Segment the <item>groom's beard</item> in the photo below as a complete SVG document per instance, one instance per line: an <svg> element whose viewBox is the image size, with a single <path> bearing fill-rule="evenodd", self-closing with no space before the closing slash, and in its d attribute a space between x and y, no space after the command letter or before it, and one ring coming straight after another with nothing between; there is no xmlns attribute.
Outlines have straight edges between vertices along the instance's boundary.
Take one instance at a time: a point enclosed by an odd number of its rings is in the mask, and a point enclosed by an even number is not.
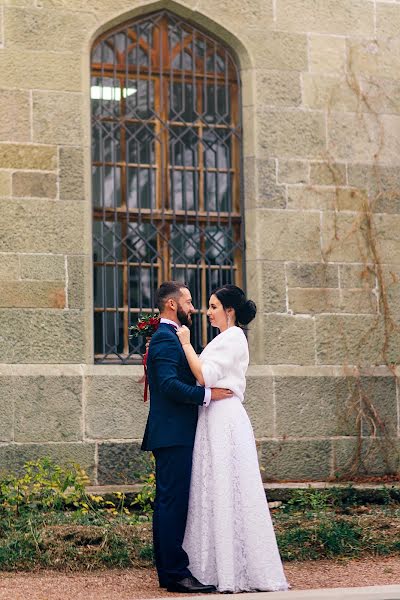
<svg viewBox="0 0 400 600"><path fill-rule="evenodd" d="M182 326L185 325L188 327L191 327L192 323L191 313L186 313L182 310L180 306L178 305L177 313L177 317Z"/></svg>

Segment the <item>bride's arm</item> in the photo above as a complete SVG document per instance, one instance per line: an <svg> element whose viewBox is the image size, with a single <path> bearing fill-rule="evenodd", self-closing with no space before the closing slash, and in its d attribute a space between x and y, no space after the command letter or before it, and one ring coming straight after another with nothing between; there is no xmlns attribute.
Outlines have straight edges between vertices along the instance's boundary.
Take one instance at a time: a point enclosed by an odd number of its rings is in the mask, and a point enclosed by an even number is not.
<svg viewBox="0 0 400 600"><path fill-rule="evenodd" d="M205 384L203 375L201 362L190 342L190 331L185 325L177 331L177 335L182 345L183 350L185 354L190 368L194 376L200 385L204 386Z"/></svg>

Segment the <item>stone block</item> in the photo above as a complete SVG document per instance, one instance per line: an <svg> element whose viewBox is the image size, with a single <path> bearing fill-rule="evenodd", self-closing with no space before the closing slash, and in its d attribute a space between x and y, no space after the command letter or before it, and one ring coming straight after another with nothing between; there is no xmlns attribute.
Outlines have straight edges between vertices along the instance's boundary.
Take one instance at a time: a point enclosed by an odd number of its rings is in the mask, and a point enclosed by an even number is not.
<svg viewBox="0 0 400 600"><path fill-rule="evenodd" d="M12 183L13 187L13 196L20 197L56 198L57 194L57 180L56 175L51 173L29 172L18 171L13 173Z"/></svg>
<svg viewBox="0 0 400 600"><path fill-rule="evenodd" d="M340 293L340 312L346 313L363 314L377 314L377 300L376 296L372 291L361 289L342 289Z"/></svg>
<svg viewBox="0 0 400 600"><path fill-rule="evenodd" d="M18 255L14 254L0 254L0 281L11 281L19 279L20 272L19 259Z"/></svg>
<svg viewBox="0 0 400 600"><path fill-rule="evenodd" d="M362 436L383 437L392 438L397 436L398 410L396 392L396 378L393 376L385 377L360 377L360 384L361 404L363 413L362 426Z"/></svg>
<svg viewBox="0 0 400 600"><path fill-rule="evenodd" d="M84 177L84 153L82 147L61 147L59 158L59 189L60 199L65 200L84 200L86 196Z"/></svg>
<svg viewBox="0 0 400 600"><path fill-rule="evenodd" d="M294 313L306 314L331 313L340 312L340 290L331 288L291 288L288 292L288 303L289 309Z"/></svg>
<svg viewBox="0 0 400 600"><path fill-rule="evenodd" d="M400 7L397 3L377 2L376 5L376 38L394 38L398 37L399 33L398 23L400 22Z"/></svg>
<svg viewBox="0 0 400 600"><path fill-rule="evenodd" d="M246 393L245 396L245 408L250 418L256 438L265 437L272 437L274 434L274 401L273 382L272 377L265 376L257 377L247 377Z"/></svg>
<svg viewBox="0 0 400 600"><path fill-rule="evenodd" d="M142 475L147 473L151 470L150 453L145 453L140 450L140 444L136 442L126 443L102 443L98 445L98 483L101 485L124 484L128 484L139 480Z"/></svg>
<svg viewBox="0 0 400 600"><path fill-rule="evenodd" d="M264 316L265 329L264 348L264 360L266 364L289 364L306 365L315 363L315 345L314 322L312 318L306 317L299 317L288 315L268 314Z"/></svg>
<svg viewBox="0 0 400 600"><path fill-rule="evenodd" d="M0 90L0 140L10 142L22 142L30 140L30 117L29 110L30 102L28 92L11 90Z"/></svg>
<svg viewBox="0 0 400 600"><path fill-rule="evenodd" d="M304 71L308 69L307 46L307 36L303 34L291 33L283 31L269 31L267 36L263 30L252 30L247 32L243 27L241 38L242 37L251 56L254 65L256 69L266 69L284 71L284 70L295 71Z"/></svg>
<svg viewBox="0 0 400 600"><path fill-rule="evenodd" d="M128 376L95 376L86 377L85 405L86 403L85 420L86 437L103 440L112 439L134 439L141 440L145 427L148 412L148 408L143 401L143 383L137 383L137 378Z"/></svg>
<svg viewBox="0 0 400 600"><path fill-rule="evenodd" d="M400 225L400 215L396 214L389 215L383 214L375 214L373 221L373 234L377 249L377 254L381 262L387 263L400 264L400 239L398 234Z"/></svg>
<svg viewBox="0 0 400 600"><path fill-rule="evenodd" d="M301 184L305 184L309 183L309 164L305 161L285 160L281 159L278 163L278 183Z"/></svg>
<svg viewBox="0 0 400 600"><path fill-rule="evenodd" d="M11 282L2 282L0 289L0 308L8 307L13 308L50 308L61 309L65 308L65 290L63 282L47 281L13 281Z"/></svg>
<svg viewBox="0 0 400 600"><path fill-rule="evenodd" d="M400 270L398 266L394 265L385 265L382 269L382 274L384 286L383 294L381 291L380 294L380 301L383 305L382 296L383 295L387 303L388 310L391 318L394 318L398 323L400 315Z"/></svg>
<svg viewBox="0 0 400 600"><path fill-rule="evenodd" d="M320 263L303 264L295 263L288 263L286 266L287 283L289 287L301 287L308 288L312 287L323 288L334 288L338 287L338 267L332 264Z"/></svg>
<svg viewBox="0 0 400 600"><path fill-rule="evenodd" d="M283 71L259 70L255 72L256 76L256 90L257 88L256 101L257 105L263 104L275 106L280 106L295 107L301 105L302 100L300 76L299 72L293 71Z"/></svg>
<svg viewBox="0 0 400 600"><path fill-rule="evenodd" d="M303 101L304 105L312 109L332 111L347 111L356 112L360 104L360 100L356 92L348 84L344 76L342 78L333 76L319 75L308 73L302 73L303 87Z"/></svg>
<svg viewBox="0 0 400 600"><path fill-rule="evenodd" d="M23 465L29 461L35 461L45 457L51 458L55 463L60 465L77 464L86 471L86 472L94 483L95 467L95 444L87 443L75 443L24 444L11 444L0 446L0 457L1 473L21 473Z"/></svg>
<svg viewBox="0 0 400 600"><path fill-rule="evenodd" d="M286 438L295 437L326 437L356 435L356 415L353 409L354 402L358 400L357 386L351 378L327 377L308 377L275 377L276 418L277 426L277 436Z"/></svg>
<svg viewBox="0 0 400 600"><path fill-rule="evenodd" d="M360 109L367 112L372 112L376 114L400 114L400 82L386 78L375 76L368 76L365 78L361 76L358 79L358 84L360 88L361 100Z"/></svg>
<svg viewBox="0 0 400 600"><path fill-rule="evenodd" d="M91 300L91 293L92 284L90 259L86 256L68 256L67 259L68 285L67 294L68 292L68 307L74 309L82 309L89 308L89 304Z"/></svg>
<svg viewBox="0 0 400 600"><path fill-rule="evenodd" d="M316 320L316 336L317 364L372 366L398 362L400 358L400 334L397 330L385 332L383 318L370 315L317 315Z"/></svg>
<svg viewBox="0 0 400 600"><path fill-rule="evenodd" d="M259 155L269 154L277 157L292 158L319 158L326 153L326 131L323 113L299 110L272 110L257 106L257 122L258 126L257 151Z"/></svg>
<svg viewBox="0 0 400 600"><path fill-rule="evenodd" d="M35 142L46 143L69 144L79 144L85 141L85 130L83 126L82 114L83 106L83 96L79 94L51 92L33 92L33 138Z"/></svg>
<svg viewBox="0 0 400 600"><path fill-rule="evenodd" d="M69 91L81 91L82 83L81 48L76 53L66 52L61 53L44 51L29 51L21 52L19 48L6 49L0 52L0 73L7 73L7 84L9 88L21 90L38 89Z"/></svg>
<svg viewBox="0 0 400 600"><path fill-rule="evenodd" d="M341 211L341 210L358 212L364 210L368 205L368 200L365 192L357 189L333 187L328 188L323 186L288 186L288 208L308 210Z"/></svg>
<svg viewBox="0 0 400 600"><path fill-rule="evenodd" d="M286 287L284 265L281 263L274 263L265 261L260 263L261 276L262 306L264 313L271 312L286 312Z"/></svg>
<svg viewBox="0 0 400 600"><path fill-rule="evenodd" d="M345 73L346 61L346 44L344 38L325 35L317 35L311 34L309 37L309 65L310 71L314 73L327 74L327 73L339 75Z"/></svg>
<svg viewBox="0 0 400 600"><path fill-rule="evenodd" d="M71 50L79 51L89 39L97 24L96 17L88 12L84 14L74 11L44 10L40 8L31 8L5 7L5 26L7 34L7 48L18 48L21 52L25 50L42 51L71 52Z"/></svg>
<svg viewBox="0 0 400 600"><path fill-rule="evenodd" d="M256 183L257 187L256 192L256 206L266 208L286 208L286 190L284 186L276 184L276 165L275 160L270 160L256 159Z"/></svg>
<svg viewBox="0 0 400 600"><path fill-rule="evenodd" d="M341 288L365 288L367 289L374 288L376 281L374 269L372 265L367 265L361 264L359 265L339 265L340 283Z"/></svg>
<svg viewBox="0 0 400 600"><path fill-rule="evenodd" d="M332 441L334 456L334 474L338 477L354 477L354 475L381 476L389 474L398 474L400 469L400 450L398 438L386 439L381 439L361 438L361 449L358 438L348 439L349 440L340 439Z"/></svg>
<svg viewBox="0 0 400 600"><path fill-rule="evenodd" d="M222 24L230 31L239 32L243 32L243 23L246 23L246 28L251 29L270 28L273 19L271 3L267 3L263 0L253 0L250 2L244 2L237 0L222 1L217 3L213 0L199 0L196 4L196 11L192 17L196 20L197 12L203 15L212 15L213 20Z"/></svg>
<svg viewBox="0 0 400 600"><path fill-rule="evenodd" d="M347 70L354 77L366 76L367 78L371 76L376 77L397 80L400 67L400 40L398 36L386 39L372 40L347 39Z"/></svg>
<svg viewBox="0 0 400 600"><path fill-rule="evenodd" d="M28 169L55 170L57 166L57 157L56 148L52 146L20 144L6 144L0 143L0 164L3 168L14 169Z"/></svg>
<svg viewBox="0 0 400 600"><path fill-rule="evenodd" d="M23 254L19 256L21 272L21 278L24 279L44 281L65 282L65 261L64 256L57 255Z"/></svg>
<svg viewBox="0 0 400 600"><path fill-rule="evenodd" d="M300 262L321 261L320 238L320 225L319 214L299 212L271 211L263 210L256 213L254 217L255 221L251 230L253 235L248 237L248 255L252 257L267 260L295 260Z"/></svg>
<svg viewBox="0 0 400 600"><path fill-rule="evenodd" d="M348 164L348 177L350 186L356 186L367 191L370 201L370 206L375 212L396 213L400 213L400 175L398 167L387 167L376 164L372 165L354 164Z"/></svg>
<svg viewBox="0 0 400 600"><path fill-rule="evenodd" d="M11 173L7 171L0 171L0 197L7 197L11 196Z"/></svg>
<svg viewBox="0 0 400 600"><path fill-rule="evenodd" d="M15 441L27 443L40 442L65 442L78 441L82 439L81 415L82 395L82 381L80 377L50 377L28 377L14 377L13 389L9 391L8 398L13 400L15 415Z"/></svg>
<svg viewBox="0 0 400 600"><path fill-rule="evenodd" d="M368 238L369 227L368 222L363 214L353 215L342 213L331 214L327 213L322 215L322 248L324 257L326 261L333 262L372 263L372 253Z"/></svg>
<svg viewBox="0 0 400 600"><path fill-rule="evenodd" d="M0 363L42 363L46 364L69 363L79 363L84 362L85 352L84 323L82 311L68 311L13 309L0 309Z"/></svg>
<svg viewBox="0 0 400 600"><path fill-rule="evenodd" d="M78 253L84 251L85 239L84 235L85 207L82 202L65 202L61 203L50 200L41 199L34 202L30 200L15 200L11 203L0 199L0 212L2 216L0 223L0 251L28 252L41 253Z"/></svg>
<svg viewBox="0 0 400 600"><path fill-rule="evenodd" d="M359 36L374 37L374 2L362 0L325 0L321 2L317 0L291 0L289 9L287 0L277 0L276 7L277 13L276 28L288 31L324 33L346 36Z"/></svg>
<svg viewBox="0 0 400 600"><path fill-rule="evenodd" d="M318 162L314 162L310 164L310 181L311 185L346 186L346 165L338 163Z"/></svg>
<svg viewBox="0 0 400 600"><path fill-rule="evenodd" d="M393 164L397 164L400 151L400 117L396 115L382 115L378 118L372 114L360 113L356 114L344 113L333 113L328 116L328 137L329 141L328 150L332 157L337 160L347 160L353 162L363 162Z"/></svg>
<svg viewBox="0 0 400 600"><path fill-rule="evenodd" d="M283 440L281 441L268 441L260 443L260 462L263 469L263 479L267 481L274 481L278 480L291 481L308 481L312 480L321 481L328 479L331 473L331 442L328 440Z"/></svg>
<svg viewBox="0 0 400 600"><path fill-rule="evenodd" d="M12 441L14 436L14 406L12 397L12 393L14 384L14 378L10 376L0 376L0 387L2 391L0 398L0 409L2 417L0 421L0 442L5 442Z"/></svg>

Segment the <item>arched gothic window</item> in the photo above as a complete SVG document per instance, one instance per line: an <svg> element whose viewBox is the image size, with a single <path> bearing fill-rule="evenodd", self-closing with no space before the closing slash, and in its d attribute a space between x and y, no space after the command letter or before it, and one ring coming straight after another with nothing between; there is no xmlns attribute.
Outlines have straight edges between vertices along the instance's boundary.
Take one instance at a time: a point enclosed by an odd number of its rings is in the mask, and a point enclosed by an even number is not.
<svg viewBox="0 0 400 600"><path fill-rule="evenodd" d="M197 312L193 324L195 346L199 351L213 334L206 318L208 296L213 288L227 282L243 285L243 227L241 197L241 133L240 81L236 62L228 48L191 24L165 10L125 24L97 39L92 50L91 78L93 185L94 323L96 361L126 363L136 361L143 350L140 340L129 338L129 326L135 323L138 314L153 310L155 290L164 279L179 279L190 287Z"/></svg>

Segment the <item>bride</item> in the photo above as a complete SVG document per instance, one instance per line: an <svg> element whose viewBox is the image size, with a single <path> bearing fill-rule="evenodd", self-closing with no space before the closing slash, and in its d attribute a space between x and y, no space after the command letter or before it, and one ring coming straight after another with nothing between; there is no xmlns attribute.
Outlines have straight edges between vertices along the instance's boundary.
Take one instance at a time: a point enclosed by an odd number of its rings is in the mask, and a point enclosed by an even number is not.
<svg viewBox="0 0 400 600"><path fill-rule="evenodd" d="M244 292L235 285L225 285L211 294L207 313L212 325L221 331L206 347L199 358L190 343L190 330L184 325L177 333L191 369L199 384L211 387L230 388L235 395L227 400L212 403L207 407L200 407L194 448L188 517L183 547L189 556L191 573L198 579L215 585L220 592L261 591L275 591L288 589L260 474L253 430L242 403L246 384L245 375L249 361L248 344L241 325L247 325L256 315L256 305L250 300L246 300Z"/></svg>

